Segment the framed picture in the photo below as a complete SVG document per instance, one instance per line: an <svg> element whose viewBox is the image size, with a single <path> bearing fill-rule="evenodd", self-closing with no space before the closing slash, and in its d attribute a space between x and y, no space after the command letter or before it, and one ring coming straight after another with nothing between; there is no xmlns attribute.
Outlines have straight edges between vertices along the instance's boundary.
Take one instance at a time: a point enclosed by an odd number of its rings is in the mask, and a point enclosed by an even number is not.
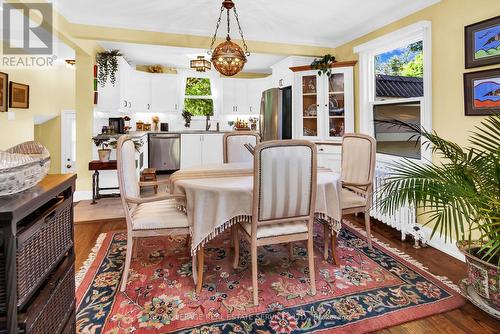
<svg viewBox="0 0 500 334"><path fill-rule="evenodd" d="M29 108L29 85L13 82L11 80L9 87L9 102L10 108L23 108L25 109Z"/></svg>
<svg viewBox="0 0 500 334"><path fill-rule="evenodd" d="M0 72L0 112L7 112L8 110L8 74L6 73Z"/></svg>
<svg viewBox="0 0 500 334"><path fill-rule="evenodd" d="M500 68L498 69L487 70L474 72L464 73L464 93L465 115L470 116L476 116L490 115L496 113L500 113Z"/></svg>
<svg viewBox="0 0 500 334"><path fill-rule="evenodd" d="M465 27L465 68L469 68L495 64L500 64L500 16L498 16L493 18L470 25Z"/></svg>

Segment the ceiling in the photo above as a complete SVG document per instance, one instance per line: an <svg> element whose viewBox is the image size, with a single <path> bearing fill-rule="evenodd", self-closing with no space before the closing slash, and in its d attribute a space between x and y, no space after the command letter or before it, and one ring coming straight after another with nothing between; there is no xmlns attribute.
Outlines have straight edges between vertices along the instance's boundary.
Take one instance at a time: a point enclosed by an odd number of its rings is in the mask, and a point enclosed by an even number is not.
<svg viewBox="0 0 500 334"><path fill-rule="evenodd" d="M109 50L114 49L118 49L132 65L145 65L158 64L166 67L181 68L185 68L189 67L189 61L200 55L204 55L209 60L206 49L185 48L165 46L127 43L100 41L99 44L104 48ZM285 56L253 53L248 57L248 61L244 68L243 72L260 73L271 73L270 66L285 58Z"/></svg>
<svg viewBox="0 0 500 334"><path fill-rule="evenodd" d="M334 47L349 41L437 2L438 0L316 0L235 0L235 2L245 36L249 40ZM72 23L144 30L173 33L208 36L213 35L222 0L186 0L182 1L150 0L146 1L128 0L113 1L93 0L59 0L54 3L58 11ZM222 36L225 22L218 33ZM237 30L233 29L233 39Z"/></svg>

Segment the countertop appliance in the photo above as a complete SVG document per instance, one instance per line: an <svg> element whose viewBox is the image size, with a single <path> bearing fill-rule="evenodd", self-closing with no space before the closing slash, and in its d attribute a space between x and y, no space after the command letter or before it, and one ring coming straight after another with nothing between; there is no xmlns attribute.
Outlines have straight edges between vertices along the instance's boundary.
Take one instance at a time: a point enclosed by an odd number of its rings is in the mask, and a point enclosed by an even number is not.
<svg viewBox="0 0 500 334"><path fill-rule="evenodd" d="M180 169L180 134L158 133L149 133L149 167L161 172L174 171Z"/></svg>
<svg viewBox="0 0 500 334"><path fill-rule="evenodd" d="M283 88L275 88L269 89L263 92L262 96L260 114L260 133L262 141L285 139L292 139L292 87L285 87Z"/></svg>
<svg viewBox="0 0 500 334"><path fill-rule="evenodd" d="M125 127L124 119L120 117L115 117L117 118L109 118L108 120L109 128L113 130L111 131L117 134L124 134L125 132L124 126Z"/></svg>

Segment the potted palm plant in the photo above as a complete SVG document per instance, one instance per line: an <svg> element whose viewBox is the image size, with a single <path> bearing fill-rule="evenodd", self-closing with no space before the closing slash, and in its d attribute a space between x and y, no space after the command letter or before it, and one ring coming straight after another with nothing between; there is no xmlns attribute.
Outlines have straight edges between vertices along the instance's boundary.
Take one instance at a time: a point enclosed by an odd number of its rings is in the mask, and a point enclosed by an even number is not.
<svg viewBox="0 0 500 334"><path fill-rule="evenodd" d="M436 132L430 132L415 126L398 122L391 122L395 126L409 127L425 138L424 147L431 149L438 159L433 163L420 163L405 159L394 164L390 177L376 195L380 210L384 213L391 214L404 205L413 205L428 217L426 224L432 226L431 238L437 233L448 241L457 240L457 246L465 256L469 275L460 283L464 294L475 304L490 314L498 318L500 314L499 268L500 260L500 115L493 115L484 120L470 135L468 146L464 148L457 144L440 137Z"/></svg>

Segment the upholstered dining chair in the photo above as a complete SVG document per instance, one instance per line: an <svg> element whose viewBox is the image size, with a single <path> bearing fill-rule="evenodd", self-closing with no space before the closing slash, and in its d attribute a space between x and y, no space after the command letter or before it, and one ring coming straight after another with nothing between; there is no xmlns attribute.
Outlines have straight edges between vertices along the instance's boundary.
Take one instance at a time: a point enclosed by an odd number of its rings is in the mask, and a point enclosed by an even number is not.
<svg viewBox="0 0 500 334"><path fill-rule="evenodd" d="M312 294L316 294L313 245L313 229L317 184L317 154L315 145L311 142L303 140L288 140L284 141L270 141L256 145L254 156L254 175L252 221L238 223L235 227L234 239L235 255L233 267L237 268L239 264L239 236L240 232L250 241L253 294L253 303L258 306L258 296L257 247L267 245L282 243L289 243L303 240L307 240L309 268Z"/></svg>
<svg viewBox="0 0 500 334"><path fill-rule="evenodd" d="M253 156L250 152L244 145L248 143L255 146L260 142L260 136L258 133L250 131L234 131L236 132L225 133L223 137L223 157L224 163L245 162L253 162Z"/></svg>
<svg viewBox="0 0 500 334"><path fill-rule="evenodd" d="M364 213L365 226L367 237L367 242L370 249L372 248L370 225L370 210L372 201L373 181L375 169L376 155L376 142L374 138L370 136L361 134L345 134L342 139L341 168L341 180L342 184L341 195L341 199L342 215L357 213ZM336 235L332 232L331 239L332 259L338 264L338 260L335 254L336 240ZM328 256L328 228L325 224L324 243L324 259L326 260Z"/></svg>
<svg viewBox="0 0 500 334"><path fill-rule="evenodd" d="M135 151L135 147L131 137L127 135L122 135L117 142L117 167L119 184L121 199L125 214L127 226L127 246L125 262L120 290L122 293L126 288L130 264L133 254L137 248L134 248L134 242L136 238L159 236L180 235L189 235L189 230L187 217L185 213L178 210L179 201L185 200L184 195L162 194L152 197L140 197L140 186L153 186L168 182L168 180L159 181L139 182L136 170Z"/></svg>

